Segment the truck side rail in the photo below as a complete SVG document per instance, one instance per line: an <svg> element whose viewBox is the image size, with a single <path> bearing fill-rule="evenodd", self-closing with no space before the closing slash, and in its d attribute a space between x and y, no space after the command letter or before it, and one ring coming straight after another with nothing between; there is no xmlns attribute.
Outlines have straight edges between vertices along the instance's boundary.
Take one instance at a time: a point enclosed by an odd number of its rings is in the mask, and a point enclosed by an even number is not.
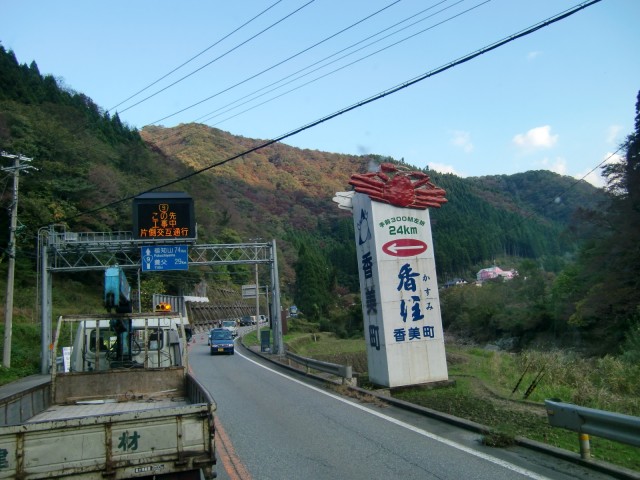
<svg viewBox="0 0 640 480"><path fill-rule="evenodd" d="M205 404L213 405L215 410L215 403L212 397L208 391L191 373L186 373L186 394L192 403L207 403Z"/></svg>
<svg viewBox="0 0 640 480"><path fill-rule="evenodd" d="M17 425L21 424L33 416L45 410L50 407L51 387L51 383L49 375L33 375L0 387L0 427L11 425Z"/></svg>

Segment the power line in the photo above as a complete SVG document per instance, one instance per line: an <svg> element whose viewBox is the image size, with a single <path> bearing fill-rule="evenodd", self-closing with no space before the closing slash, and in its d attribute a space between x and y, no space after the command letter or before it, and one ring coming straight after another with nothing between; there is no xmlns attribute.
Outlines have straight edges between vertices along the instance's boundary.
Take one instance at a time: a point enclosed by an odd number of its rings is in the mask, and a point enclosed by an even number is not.
<svg viewBox="0 0 640 480"><path fill-rule="evenodd" d="M185 76L137 102L122 110L120 113L125 112L164 91L196 73L232 52L251 41L277 25L301 10L315 1L316 0L309 0L308 2L272 24L238 45L229 50Z"/></svg>
<svg viewBox="0 0 640 480"><path fill-rule="evenodd" d="M478 4L422 30L366 55L300 85L256 105L230 117L227 117L213 125L217 125L251 110L281 97L342 70L406 41L469 12L491 1L492 0L486 0ZM281 87L289 84L321 69L327 66L337 62L393 35L420 22L416 22L408 26L362 47L339 58L307 73L282 85L254 98L254 100L274 91ZM451 7L450 6L423 19L423 21ZM206 121L216 117L215 116L205 120ZM230 108L228 111L234 110Z"/></svg>
<svg viewBox="0 0 640 480"><path fill-rule="evenodd" d="M551 195L549 200L538 207L539 212L547 206L555 202L557 198L560 198L565 195L588 177L592 173L597 169L601 167L625 147L624 143L615 151L607 156L599 163L580 178L576 179L568 186L561 191ZM486 232L485 236L491 241L500 241L508 232L514 232L528 220L534 216L538 212L532 211L528 213L523 213L519 219L506 228L499 232L498 231Z"/></svg>
<svg viewBox="0 0 640 480"><path fill-rule="evenodd" d="M255 16L226 35L191 58L169 72L145 87L106 111L109 112L126 102L140 94L186 65L226 39L255 20L281 2L283 0L277 0L277 1ZM193 72L182 79L186 78L194 73Z"/></svg>
<svg viewBox="0 0 640 480"><path fill-rule="evenodd" d="M238 105L240 106L274 91L287 85L299 79L309 75L363 49L411 27L436 15L465 1L466 0L460 0L449 6L398 30L359 49L353 51L328 63L297 77L285 83L282 82L329 59L338 55L385 32L442 4L449 0L443 0L408 17L361 40L339 50L317 61L266 86L259 89L213 111L201 116L194 120L194 122L202 121L207 122L213 118L234 109L229 109L222 113L211 117L209 116L225 108L235 104L275 85L282 83L281 85ZM205 116L209 118L202 120Z"/></svg>
<svg viewBox="0 0 640 480"><path fill-rule="evenodd" d="M140 195L152 192L173 185L216 167L220 166L278 142L321 124L351 111L405 89L438 74L469 61L518 39L526 36L566 18L588 7L600 2L602 0L592 0L582 3L519 32L457 59L436 69L432 70L396 86L353 104L293 130L226 159L195 171L179 178L152 188L96 208L65 218L63 222L80 216L94 213L132 199Z"/></svg>
<svg viewBox="0 0 640 480"><path fill-rule="evenodd" d="M154 124L176 115L192 108L220 95L261 75L289 61L314 48L322 44L361 23L383 11L400 2L402 0L395 0L390 4L349 26L296 53L277 63L233 85L214 94L191 105L171 114L147 124L149 125Z"/></svg>

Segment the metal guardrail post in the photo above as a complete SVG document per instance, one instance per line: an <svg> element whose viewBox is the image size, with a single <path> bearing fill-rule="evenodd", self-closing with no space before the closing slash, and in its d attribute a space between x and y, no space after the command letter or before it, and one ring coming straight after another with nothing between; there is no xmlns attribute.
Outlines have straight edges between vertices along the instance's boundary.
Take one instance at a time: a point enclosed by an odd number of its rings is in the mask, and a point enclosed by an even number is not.
<svg viewBox="0 0 640 480"><path fill-rule="evenodd" d="M582 459L587 460L591 460L590 445L590 440L589 435L584 433L579 433L580 454Z"/></svg>
<svg viewBox="0 0 640 480"><path fill-rule="evenodd" d="M549 422L551 426L564 428L579 433L580 448L582 459L590 459L590 454L589 434L595 436L635 446L640 446L640 417L638 417L573 405L554 400L545 400L545 404Z"/></svg>

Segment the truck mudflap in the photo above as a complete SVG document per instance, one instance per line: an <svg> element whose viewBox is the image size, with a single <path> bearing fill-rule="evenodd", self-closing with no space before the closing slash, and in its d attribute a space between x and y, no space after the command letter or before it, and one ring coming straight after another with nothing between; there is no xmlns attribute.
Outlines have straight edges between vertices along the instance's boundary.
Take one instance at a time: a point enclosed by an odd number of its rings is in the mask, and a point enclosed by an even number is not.
<svg viewBox="0 0 640 480"><path fill-rule="evenodd" d="M202 471L206 478L214 478L215 452L212 425L212 405L204 403L130 412L110 415L38 422L0 428L0 479L25 479L64 478L94 480L155 477L168 478L173 475Z"/></svg>

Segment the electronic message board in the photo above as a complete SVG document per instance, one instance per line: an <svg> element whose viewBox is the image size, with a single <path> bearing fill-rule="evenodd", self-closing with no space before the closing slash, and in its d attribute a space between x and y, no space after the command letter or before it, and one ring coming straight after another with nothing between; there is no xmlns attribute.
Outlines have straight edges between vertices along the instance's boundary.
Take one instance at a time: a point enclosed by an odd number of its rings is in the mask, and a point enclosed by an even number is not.
<svg viewBox="0 0 640 480"><path fill-rule="evenodd" d="M143 194L133 199L133 229L134 237L140 239L160 240L177 239L196 239L193 199L188 195L181 192L159 192Z"/></svg>

